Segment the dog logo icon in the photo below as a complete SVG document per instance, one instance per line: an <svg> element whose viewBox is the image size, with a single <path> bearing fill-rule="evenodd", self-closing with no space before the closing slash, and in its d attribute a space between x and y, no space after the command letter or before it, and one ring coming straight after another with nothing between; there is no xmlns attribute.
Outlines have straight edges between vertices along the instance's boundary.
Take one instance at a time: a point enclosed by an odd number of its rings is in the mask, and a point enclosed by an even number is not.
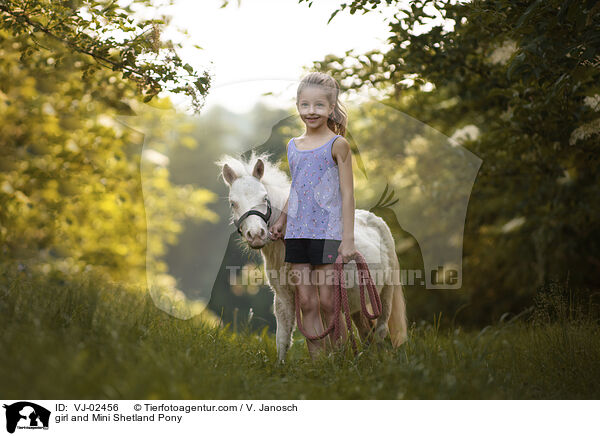
<svg viewBox="0 0 600 436"><path fill-rule="evenodd" d="M50 411L43 407L31 402L21 401L8 405L2 405L6 410L6 428L9 433L14 433L17 428L22 429L48 429L50 415Z"/></svg>

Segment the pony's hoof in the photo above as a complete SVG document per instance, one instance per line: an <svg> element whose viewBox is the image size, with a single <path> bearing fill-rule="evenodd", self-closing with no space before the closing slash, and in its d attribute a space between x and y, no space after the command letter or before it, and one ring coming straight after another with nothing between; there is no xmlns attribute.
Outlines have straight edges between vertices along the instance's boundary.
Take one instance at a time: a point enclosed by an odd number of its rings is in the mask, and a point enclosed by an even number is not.
<svg viewBox="0 0 600 436"><path fill-rule="evenodd" d="M376 329L374 335L377 343L378 342L383 342L388 335L389 335L389 331L388 326L384 324Z"/></svg>

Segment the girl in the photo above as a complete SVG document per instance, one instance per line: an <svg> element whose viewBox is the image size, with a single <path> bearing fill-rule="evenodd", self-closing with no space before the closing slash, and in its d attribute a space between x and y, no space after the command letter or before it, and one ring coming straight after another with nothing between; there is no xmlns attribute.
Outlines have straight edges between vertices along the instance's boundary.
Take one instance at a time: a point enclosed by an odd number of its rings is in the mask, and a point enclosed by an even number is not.
<svg viewBox="0 0 600 436"><path fill-rule="evenodd" d="M300 116L306 127L305 135L289 140L287 147L287 155L292 178L290 193L280 216L270 229L270 237L274 240L285 237L285 262L291 263L291 274L301 277L295 289L298 293L303 323L308 332L317 336L325 330L321 320L321 310L327 327L334 321L334 289L332 281L333 265L338 255L342 256L344 263L349 262L356 254L354 239L354 220L355 208L351 154L349 144L345 137L347 117L338 99L340 87L334 78L324 73L312 72L305 76L298 85L296 105ZM326 338L315 341L306 339L310 355L314 359L319 352L325 351L327 346ZM346 330L342 329L342 340L347 339Z"/></svg>

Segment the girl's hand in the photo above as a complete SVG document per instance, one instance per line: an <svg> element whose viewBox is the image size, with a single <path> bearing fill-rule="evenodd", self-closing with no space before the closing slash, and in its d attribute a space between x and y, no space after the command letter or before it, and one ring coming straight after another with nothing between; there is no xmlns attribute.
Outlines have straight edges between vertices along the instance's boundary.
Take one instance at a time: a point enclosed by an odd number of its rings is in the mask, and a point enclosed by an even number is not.
<svg viewBox="0 0 600 436"><path fill-rule="evenodd" d="M342 241L338 249L338 254L342 255L343 263L347 263L351 260L353 260L355 256L358 252L357 251L353 240L342 240Z"/></svg>
<svg viewBox="0 0 600 436"><path fill-rule="evenodd" d="M269 229L269 236L271 240L283 239L285 235L286 225L286 219L283 213Z"/></svg>

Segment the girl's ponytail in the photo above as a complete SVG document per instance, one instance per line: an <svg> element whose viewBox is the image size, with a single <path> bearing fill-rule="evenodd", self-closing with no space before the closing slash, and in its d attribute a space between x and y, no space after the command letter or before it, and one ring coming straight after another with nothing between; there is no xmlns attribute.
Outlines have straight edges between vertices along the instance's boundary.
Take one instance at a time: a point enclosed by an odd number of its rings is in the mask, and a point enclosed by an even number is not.
<svg viewBox="0 0 600 436"><path fill-rule="evenodd" d="M329 103L335 107L327 122L328 126L334 133L345 136L347 123L347 113L344 107L339 100L340 87L337 81L331 76L327 74L319 72L312 72L303 77L297 91L297 99L298 101L301 91L308 86L320 86L327 92Z"/></svg>

